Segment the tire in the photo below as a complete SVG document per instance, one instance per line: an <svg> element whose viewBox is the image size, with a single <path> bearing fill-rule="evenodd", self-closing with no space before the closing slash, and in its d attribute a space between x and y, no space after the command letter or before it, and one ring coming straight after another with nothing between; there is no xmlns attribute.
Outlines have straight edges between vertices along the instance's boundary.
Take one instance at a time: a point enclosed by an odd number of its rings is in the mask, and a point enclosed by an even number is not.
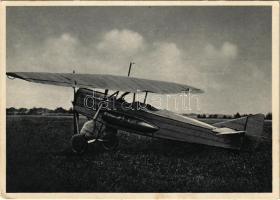
<svg viewBox="0 0 280 200"><path fill-rule="evenodd" d="M85 136L80 134L77 134L73 135L71 139L72 149L73 152L79 154L83 154L87 149L88 145L87 140Z"/></svg>
<svg viewBox="0 0 280 200"><path fill-rule="evenodd" d="M106 135L102 138L103 140L102 144L104 149L107 150L111 151L116 149L117 148L119 144L119 140L116 134L108 134Z"/></svg>

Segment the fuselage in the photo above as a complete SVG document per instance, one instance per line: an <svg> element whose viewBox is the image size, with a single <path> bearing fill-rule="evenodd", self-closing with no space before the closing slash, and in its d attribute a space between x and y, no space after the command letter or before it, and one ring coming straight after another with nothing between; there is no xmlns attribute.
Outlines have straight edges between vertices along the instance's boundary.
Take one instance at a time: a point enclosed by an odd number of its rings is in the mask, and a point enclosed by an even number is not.
<svg viewBox="0 0 280 200"><path fill-rule="evenodd" d="M138 102L134 102L130 104L126 102L122 99L118 99L114 97L107 98L105 102L104 93L97 92L86 89L79 89L75 95L74 108L77 112L91 118L95 113L101 102L105 105L102 108L100 120L102 120L106 125L116 129L152 137L187 142L192 143L196 143L227 148L240 149L242 137L238 135L229 135L231 136L218 135L213 131L216 127L201 121L166 110L159 110L149 105ZM93 99L89 96L93 96Z"/></svg>

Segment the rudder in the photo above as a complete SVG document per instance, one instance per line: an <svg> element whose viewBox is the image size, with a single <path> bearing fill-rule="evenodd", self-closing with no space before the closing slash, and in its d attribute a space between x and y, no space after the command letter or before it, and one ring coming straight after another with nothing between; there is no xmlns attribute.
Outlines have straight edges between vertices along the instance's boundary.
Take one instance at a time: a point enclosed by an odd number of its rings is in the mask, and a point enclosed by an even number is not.
<svg viewBox="0 0 280 200"><path fill-rule="evenodd" d="M259 145L263 137L264 118L264 115L262 114L255 114L257 115L248 116L246 126L246 136L245 143L248 148L251 149L255 150Z"/></svg>

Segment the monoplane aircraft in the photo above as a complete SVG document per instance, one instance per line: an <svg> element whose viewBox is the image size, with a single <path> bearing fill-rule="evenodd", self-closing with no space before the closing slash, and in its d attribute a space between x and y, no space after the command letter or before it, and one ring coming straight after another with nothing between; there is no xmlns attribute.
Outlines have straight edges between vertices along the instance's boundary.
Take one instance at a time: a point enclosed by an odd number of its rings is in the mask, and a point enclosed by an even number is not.
<svg viewBox="0 0 280 200"><path fill-rule="evenodd" d="M210 125L196 119L174 113L170 111L157 109L151 105L146 103L148 93L167 94L171 94L185 92L190 92L194 94L202 93L203 91L197 88L187 85L162 81L150 80L132 77L98 74L55 73L17 72L8 72L7 77L17 78L36 83L70 87L74 88L73 113L74 129L74 133L72 137L72 148L74 152L83 153L90 143L101 142L105 149L113 149L117 147L118 143L118 139L117 134L119 130L138 134L151 137L201 144L239 150L245 145L246 138L255 137L260 138L263 132L264 115L258 114L230 120ZM91 120L80 132L79 125L79 115L83 115ZM144 102L135 101L135 93L143 92L145 95ZM124 97L129 94L133 94L133 99L132 103L128 103ZM104 92L96 91L103 88Z"/></svg>

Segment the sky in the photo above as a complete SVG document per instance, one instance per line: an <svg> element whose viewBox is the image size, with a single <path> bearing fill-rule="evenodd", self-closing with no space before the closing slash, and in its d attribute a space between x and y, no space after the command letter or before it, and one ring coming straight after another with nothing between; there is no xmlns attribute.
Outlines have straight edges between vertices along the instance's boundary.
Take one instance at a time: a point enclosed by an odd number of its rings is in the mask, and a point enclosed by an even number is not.
<svg viewBox="0 0 280 200"><path fill-rule="evenodd" d="M137 7L7 7L6 32L7 36L6 51L6 70L10 72L20 71L33 72L61 72L92 73L122 75L126 77L130 61L136 62L132 67L131 76L159 80L163 80L186 84L202 89L206 92L195 97L195 102L190 103L188 109L182 108L181 104L176 105L165 100L170 97L164 96L162 102L158 107L167 108L176 112L215 113L230 114L238 112L243 113L264 113L271 112L272 108L271 73L271 7L252 7L211 6ZM7 80L7 107L43 107L52 108L61 107L70 108L73 92L71 88L51 86L31 83L21 80ZM150 95L147 102L151 103L159 95Z"/></svg>

